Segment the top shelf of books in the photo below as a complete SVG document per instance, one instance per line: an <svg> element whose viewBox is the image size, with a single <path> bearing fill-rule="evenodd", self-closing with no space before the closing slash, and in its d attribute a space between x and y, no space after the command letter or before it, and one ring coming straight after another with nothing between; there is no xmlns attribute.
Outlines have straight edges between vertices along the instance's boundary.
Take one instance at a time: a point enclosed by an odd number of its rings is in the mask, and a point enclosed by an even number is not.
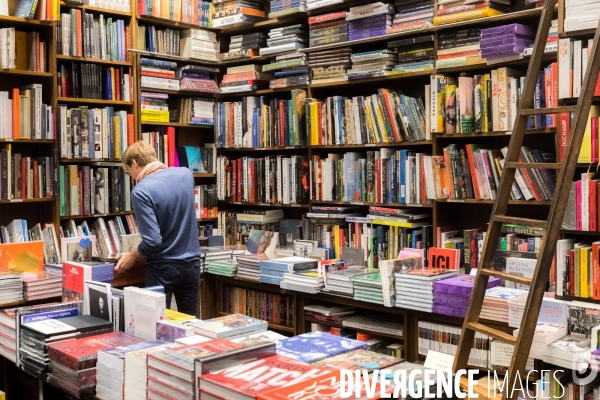
<svg viewBox="0 0 600 400"><path fill-rule="evenodd" d="M90 12L104 14L108 16L112 16L124 18L131 17L131 12L130 8L120 4L115 1L103 1L94 6L90 5L82 4L70 3L65 1L61 1L59 6L66 8L71 8L83 10Z"/></svg>

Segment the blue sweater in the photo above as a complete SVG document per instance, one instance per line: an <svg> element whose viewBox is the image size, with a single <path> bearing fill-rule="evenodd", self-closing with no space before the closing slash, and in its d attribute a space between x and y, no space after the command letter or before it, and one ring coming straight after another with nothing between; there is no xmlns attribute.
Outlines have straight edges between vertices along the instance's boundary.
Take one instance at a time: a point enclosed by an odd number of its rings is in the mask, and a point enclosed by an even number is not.
<svg viewBox="0 0 600 400"><path fill-rule="evenodd" d="M147 176L132 190L131 197L132 205L142 240L138 247L139 254L147 257L147 264L160 262L181 263L196 261L200 259L199 237L195 210L194 193L194 179L190 170L186 168L169 168Z"/></svg>

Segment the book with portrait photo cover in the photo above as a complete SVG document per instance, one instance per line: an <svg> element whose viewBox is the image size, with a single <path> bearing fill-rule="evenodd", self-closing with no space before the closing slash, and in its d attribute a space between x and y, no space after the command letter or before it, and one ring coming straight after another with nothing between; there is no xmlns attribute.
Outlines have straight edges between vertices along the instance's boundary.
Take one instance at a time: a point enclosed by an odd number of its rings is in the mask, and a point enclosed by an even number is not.
<svg viewBox="0 0 600 400"><path fill-rule="evenodd" d="M84 314L88 314L101 319L112 322L113 318L112 309L112 297L111 284L107 283L86 280L84 284L85 293L84 302Z"/></svg>
<svg viewBox="0 0 600 400"><path fill-rule="evenodd" d="M91 262L93 257L97 257L96 241L96 237L93 235L90 236L82 237L77 237L61 238L61 245L62 261L64 262L68 261L81 262Z"/></svg>

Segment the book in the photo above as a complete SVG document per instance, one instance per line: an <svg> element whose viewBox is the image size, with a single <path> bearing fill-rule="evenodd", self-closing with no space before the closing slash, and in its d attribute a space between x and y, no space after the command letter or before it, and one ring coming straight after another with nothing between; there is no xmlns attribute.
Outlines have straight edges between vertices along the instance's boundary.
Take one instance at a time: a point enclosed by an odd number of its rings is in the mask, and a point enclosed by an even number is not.
<svg viewBox="0 0 600 400"><path fill-rule="evenodd" d="M156 322L166 320L165 310L166 306L165 294L143 289L132 287L125 287L124 292L125 332L129 334L145 340L156 340Z"/></svg>
<svg viewBox="0 0 600 400"><path fill-rule="evenodd" d="M348 352L353 350L366 349L368 344L350 339L343 338L323 332L311 332L285 339L277 343L277 351L278 355L292 358L299 361L312 363L335 355Z"/></svg>
<svg viewBox="0 0 600 400"><path fill-rule="evenodd" d="M236 336L241 334L254 333L267 330L267 323L263 321L254 318L239 314L230 315L214 318L210 320L193 322L189 324L193 326L195 331L205 336L215 338L224 338L232 336Z"/></svg>

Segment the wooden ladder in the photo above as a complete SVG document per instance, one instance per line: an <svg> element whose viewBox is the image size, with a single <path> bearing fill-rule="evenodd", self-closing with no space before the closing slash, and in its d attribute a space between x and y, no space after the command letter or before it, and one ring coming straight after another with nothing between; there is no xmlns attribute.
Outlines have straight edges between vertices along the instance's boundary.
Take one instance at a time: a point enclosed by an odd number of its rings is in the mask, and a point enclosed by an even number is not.
<svg viewBox="0 0 600 400"><path fill-rule="evenodd" d="M543 10L527 72L524 87L506 157L506 167L502 173L499 191L493 206L480 264L476 276L453 365L454 372L468 368L468 361L475 334L478 332L500 341L515 345L502 396L504 400L515 398L520 393L516 391L511 397L511 390L518 376L523 377L533 338L554 254L576 167L578 157L586 126L600 67L600 55L598 50L600 39L600 23L596 30L591 54L583 81L581 94L575 106L564 106L534 110L534 93L538 74L541 69L545 46L557 0L547 0ZM528 118L533 115L566 113L574 111L574 118L564 158L561 163L518 163L519 157L524 138ZM547 221L506 215L512 186L517 168L529 169L534 168L557 169L556 186ZM516 337L485 325L479 319L489 277L494 277L530 287L518 336ZM497 249L503 224L515 224L544 229L535 271L532 279L515 275L493 269L494 254Z"/></svg>

